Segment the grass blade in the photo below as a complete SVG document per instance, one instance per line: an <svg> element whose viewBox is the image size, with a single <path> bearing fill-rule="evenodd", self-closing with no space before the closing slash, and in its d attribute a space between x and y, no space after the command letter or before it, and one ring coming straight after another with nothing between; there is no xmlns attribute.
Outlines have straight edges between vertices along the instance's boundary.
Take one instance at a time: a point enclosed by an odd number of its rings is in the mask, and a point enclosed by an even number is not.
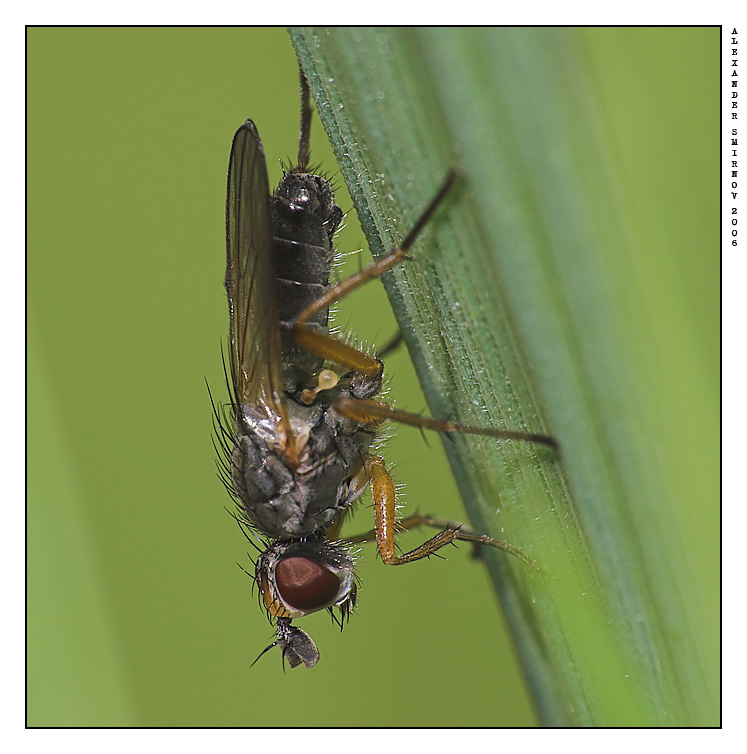
<svg viewBox="0 0 747 754"><path fill-rule="evenodd" d="M705 276L687 268L707 289L695 314L687 297L649 285L646 271L654 258L657 280L668 280L669 271L701 257L674 234L649 257L639 252L639 226L628 227L639 185L617 150L623 140L605 136L615 104L604 96L627 75L626 64L659 46L669 54L698 48L709 61L719 50L716 30L633 31L522 29L297 29L290 33L375 257L400 242L452 164L463 172L463 183L414 249L411 260L383 280L433 414L473 424L553 434L561 442L562 458L541 447L456 436L444 444L474 527L523 547L546 570L540 577L515 559L485 555L543 723L551 725L715 725L717 644L704 595L713 589L717 463L712 339L715 334L713 264L717 258L718 174L703 173L687 181L705 187L693 233L708 246ZM708 533L692 566L684 558L674 514L702 504L705 491ZM678 482L686 452L670 418L684 411L698 412L697 475L689 491ZM672 333L683 341L695 336L692 390L673 395L666 385L681 375ZM718 141L715 101L701 130L705 151ZM671 232L672 212L660 206L659 223ZM659 343L667 343L672 361L657 360ZM664 322L651 325L653 299ZM691 594L689 577L695 569L702 577ZM598 65L602 48L607 52L614 65Z"/></svg>

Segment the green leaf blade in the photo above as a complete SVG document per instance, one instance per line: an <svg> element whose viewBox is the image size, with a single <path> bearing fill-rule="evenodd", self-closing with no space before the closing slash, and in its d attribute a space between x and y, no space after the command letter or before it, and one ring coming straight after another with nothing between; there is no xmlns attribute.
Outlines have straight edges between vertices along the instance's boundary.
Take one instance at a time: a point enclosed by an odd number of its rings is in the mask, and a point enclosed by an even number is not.
<svg viewBox="0 0 747 754"><path fill-rule="evenodd" d="M580 32L537 29L299 30L291 34L375 257L402 239L451 165L458 165L465 179L413 250L413 259L383 280L433 414L473 424L536 432L551 431L561 442L562 458L541 447L457 436L444 444L473 526L523 547L546 570L544 578L529 572L520 562L490 553L485 557L543 721L552 725L657 725L714 723L711 703L701 691L701 668L682 663L693 642L685 630L673 641L672 629L684 623L683 592L677 588L678 542L668 535L670 511L657 503L669 495L651 452L648 399L643 385L646 366L628 332L636 322L635 289L604 141L599 135L599 107Z"/></svg>

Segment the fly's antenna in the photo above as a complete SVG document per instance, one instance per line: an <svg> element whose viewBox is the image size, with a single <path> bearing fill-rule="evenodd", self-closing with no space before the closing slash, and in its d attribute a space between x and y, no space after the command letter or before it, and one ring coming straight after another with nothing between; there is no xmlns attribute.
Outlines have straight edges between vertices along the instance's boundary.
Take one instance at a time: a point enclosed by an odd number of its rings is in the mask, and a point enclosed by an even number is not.
<svg viewBox="0 0 747 754"><path fill-rule="evenodd" d="M298 164L295 172L306 172L308 167L310 152L310 132L312 111L309 86L303 71L299 65L300 85L300 97L301 101L300 116L300 126L298 156Z"/></svg>
<svg viewBox="0 0 747 754"><path fill-rule="evenodd" d="M254 666L261 658L262 656L275 647L279 645L278 640L275 640L263 650L251 664L250 668Z"/></svg>

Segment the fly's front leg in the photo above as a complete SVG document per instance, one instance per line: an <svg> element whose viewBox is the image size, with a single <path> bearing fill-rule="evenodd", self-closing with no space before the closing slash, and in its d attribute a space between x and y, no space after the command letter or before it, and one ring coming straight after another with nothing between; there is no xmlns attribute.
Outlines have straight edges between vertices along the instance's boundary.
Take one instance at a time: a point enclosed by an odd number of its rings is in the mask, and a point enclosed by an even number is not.
<svg viewBox="0 0 747 754"><path fill-rule="evenodd" d="M444 546L455 541L463 541L490 546L503 550L517 557L537 571L541 570L533 560L519 548L507 542L484 535L477 534L448 521L427 516L412 516L397 524L395 517L395 495L394 484L391 477L386 469L384 460L377 456L369 456L364 463L372 486L375 516L375 528L373 532L383 562L390 565L398 565L413 562L429 556ZM395 551L395 534L398 529L407 529L422 525L433 526L440 528L444 525L448 527L418 547L402 555L397 555ZM371 535L363 535L347 541L368 541Z"/></svg>

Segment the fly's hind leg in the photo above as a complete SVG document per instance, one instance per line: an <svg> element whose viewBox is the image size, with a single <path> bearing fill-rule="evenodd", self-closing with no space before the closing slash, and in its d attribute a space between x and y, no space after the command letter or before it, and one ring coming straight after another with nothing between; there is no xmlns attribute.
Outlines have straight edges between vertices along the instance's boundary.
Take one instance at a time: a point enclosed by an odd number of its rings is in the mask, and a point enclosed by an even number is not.
<svg viewBox="0 0 747 754"><path fill-rule="evenodd" d="M400 246L345 280L331 287L312 304L301 313L291 327L291 333L296 342L308 351L314 354L353 370L374 381L380 378L383 372L383 366L381 360L368 355L327 334L310 327L307 323L318 313L329 308L332 304L368 282L390 270L405 259L408 251L422 230L431 218L453 185L456 179L456 173L451 171L437 193Z"/></svg>
<svg viewBox="0 0 747 754"><path fill-rule="evenodd" d="M394 484L386 468L384 460L377 456L368 456L365 461L365 468L372 486L375 516L375 529L370 532L345 540L353 543L369 541L375 538L383 562L389 565L398 565L413 562L434 554L442 547L455 541L464 541L479 545L484 545L503 550L517 557L537 571L541 571L538 565L525 553L519 548L507 542L484 535L479 535L453 522L428 516L413 515L396 523L395 516L395 495ZM395 533L400 530L408 530L421 526L432 526L443 530L416 548L402 555L397 555L395 551Z"/></svg>
<svg viewBox="0 0 747 754"><path fill-rule="evenodd" d="M535 443L545 445L557 451L559 446L554 438L546 435L487 427L478 427L398 410L387 405L373 400L338 396L333 404L337 412L362 424L380 423L389 420L446 434L456 433L487 436L502 440L511 440Z"/></svg>

